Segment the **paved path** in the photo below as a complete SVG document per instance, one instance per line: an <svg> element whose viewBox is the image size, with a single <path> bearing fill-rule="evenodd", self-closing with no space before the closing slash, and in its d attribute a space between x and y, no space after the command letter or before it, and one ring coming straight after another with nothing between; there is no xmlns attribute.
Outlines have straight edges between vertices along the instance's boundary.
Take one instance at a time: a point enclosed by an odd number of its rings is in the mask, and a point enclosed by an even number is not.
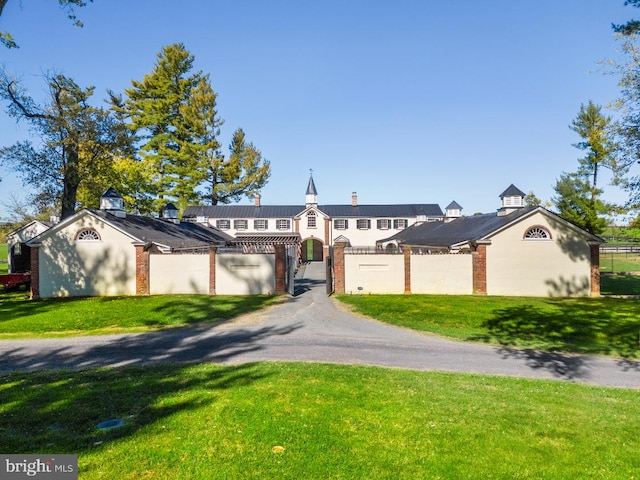
<svg viewBox="0 0 640 480"><path fill-rule="evenodd" d="M583 383L636 388L640 386L640 363L597 357L542 353L451 341L395 327L349 313L335 300L326 296L323 263L312 263L299 272L296 295L268 309L215 326L202 326L151 333L56 339L0 341L0 372L42 369L81 368L143 364L162 362L210 362L228 364L274 360L363 364L424 370L439 370L565 380Z"/></svg>

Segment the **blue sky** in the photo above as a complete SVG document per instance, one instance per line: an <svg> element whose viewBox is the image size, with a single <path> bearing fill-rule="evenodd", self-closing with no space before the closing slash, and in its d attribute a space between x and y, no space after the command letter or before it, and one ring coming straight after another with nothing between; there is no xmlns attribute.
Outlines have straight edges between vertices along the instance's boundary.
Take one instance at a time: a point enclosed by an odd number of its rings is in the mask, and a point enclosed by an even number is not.
<svg viewBox="0 0 640 480"><path fill-rule="evenodd" d="M311 168L321 204L346 204L355 190L362 204L437 203L444 207L455 199L466 214L494 211L499 205L498 195L512 184L547 201L553 194L553 186L562 171L575 171L581 152L571 145L580 139L568 128L583 102L609 103L618 96L617 78L604 74L598 62L617 57L620 46L615 40L610 25L640 16L640 10L623 6L623 0L316 0L235 0L231 1L99 0L75 11L85 27L75 29L54 0L25 1L9 0L0 20L0 30L10 30L21 48L0 50L0 63L20 77L36 98L45 99L44 71L64 72L82 86L96 86L95 104L101 104L108 88L120 93L152 69L158 52L166 45L181 41L195 57L195 68L211 74L212 85L219 96L219 114L225 121L220 140L227 146L233 131L240 126L271 163L272 177L262 193L263 204L302 204ZM0 169L0 219L7 216L6 202L10 194L26 198L20 180L5 168ZM25 126L6 116L3 105L0 114L0 145L8 146L28 135ZM605 186L605 199L621 200L624 196Z"/></svg>

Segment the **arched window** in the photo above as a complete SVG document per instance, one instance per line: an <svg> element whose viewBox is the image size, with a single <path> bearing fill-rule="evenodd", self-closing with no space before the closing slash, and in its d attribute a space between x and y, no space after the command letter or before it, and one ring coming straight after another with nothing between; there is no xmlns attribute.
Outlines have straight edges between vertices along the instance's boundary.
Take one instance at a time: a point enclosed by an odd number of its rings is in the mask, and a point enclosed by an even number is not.
<svg viewBox="0 0 640 480"><path fill-rule="evenodd" d="M78 231L75 237L76 241L101 241L100 236L96 230L92 228L85 228Z"/></svg>
<svg viewBox="0 0 640 480"><path fill-rule="evenodd" d="M549 240L552 238L550 233L545 227L539 226L532 226L525 231L524 238L526 240Z"/></svg>

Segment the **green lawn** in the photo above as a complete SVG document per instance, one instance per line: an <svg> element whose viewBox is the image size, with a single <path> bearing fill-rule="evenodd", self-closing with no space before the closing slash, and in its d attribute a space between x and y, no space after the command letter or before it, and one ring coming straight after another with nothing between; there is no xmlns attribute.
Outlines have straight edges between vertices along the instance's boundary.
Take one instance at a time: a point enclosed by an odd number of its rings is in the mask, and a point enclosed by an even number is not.
<svg viewBox="0 0 640 480"><path fill-rule="evenodd" d="M6 274L8 271L8 265L6 262L8 258L8 251L7 244L5 243L0 243L0 275L2 274Z"/></svg>
<svg viewBox="0 0 640 480"><path fill-rule="evenodd" d="M0 380L0 450L4 453L50 452L79 454L79 479L303 479L417 479L513 479L628 479L640 476L640 442L635 421L640 417L640 392L636 390L591 387L571 383L368 367L285 363L266 363L224 367L210 365L153 367L5 375ZM96 424L108 419L123 419L124 427L101 432Z"/></svg>
<svg viewBox="0 0 640 480"><path fill-rule="evenodd" d="M634 299L610 298L557 298L473 296L399 295L338 295L338 299L351 307L357 312L384 322L416 330L434 333L457 339L497 343L507 346L534 348L542 350L616 355L633 358L639 354L640 316L640 302Z"/></svg>
<svg viewBox="0 0 640 480"><path fill-rule="evenodd" d="M640 255L624 253L604 253L600 255L600 271L605 273L628 272L640 272Z"/></svg>
<svg viewBox="0 0 640 480"><path fill-rule="evenodd" d="M228 296L180 295L125 297L102 297L46 299L31 301L25 291L0 293L0 338L84 335L149 331L165 327L174 327L202 322L215 323L246 313L260 309L275 302L278 297L260 296Z"/></svg>

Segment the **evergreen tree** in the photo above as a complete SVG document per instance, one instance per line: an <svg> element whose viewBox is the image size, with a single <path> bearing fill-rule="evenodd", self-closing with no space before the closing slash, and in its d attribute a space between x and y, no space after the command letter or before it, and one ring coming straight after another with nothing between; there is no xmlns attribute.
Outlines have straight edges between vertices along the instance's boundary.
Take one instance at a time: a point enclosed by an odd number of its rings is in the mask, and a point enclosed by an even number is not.
<svg viewBox="0 0 640 480"><path fill-rule="evenodd" d="M169 200L173 201L181 211L188 205L202 200L200 191L207 183L212 186L207 196L212 202L236 200L243 195L253 193L263 186L268 178L269 164L251 144L245 143L243 133L238 152L232 151L228 162L222 156L218 138L223 121L219 118L217 110L217 96L210 84L209 76L199 71L192 73L194 58L182 43L165 46L158 55L153 71L143 77L142 81L132 81L132 88L125 90L125 99L110 93L114 110L127 121L137 140L140 154L138 159L150 174L150 183L144 194L156 198L154 210L158 211ZM214 196L218 191L222 192L220 196Z"/></svg>
<svg viewBox="0 0 640 480"><path fill-rule="evenodd" d="M566 220L576 225L593 234L600 234L606 226L606 222L605 218L601 216L608 212L608 207L596 196L602 192L594 190L590 182L580 175L575 173L563 173L554 187L557 195L552 200L556 207L560 216Z"/></svg>

